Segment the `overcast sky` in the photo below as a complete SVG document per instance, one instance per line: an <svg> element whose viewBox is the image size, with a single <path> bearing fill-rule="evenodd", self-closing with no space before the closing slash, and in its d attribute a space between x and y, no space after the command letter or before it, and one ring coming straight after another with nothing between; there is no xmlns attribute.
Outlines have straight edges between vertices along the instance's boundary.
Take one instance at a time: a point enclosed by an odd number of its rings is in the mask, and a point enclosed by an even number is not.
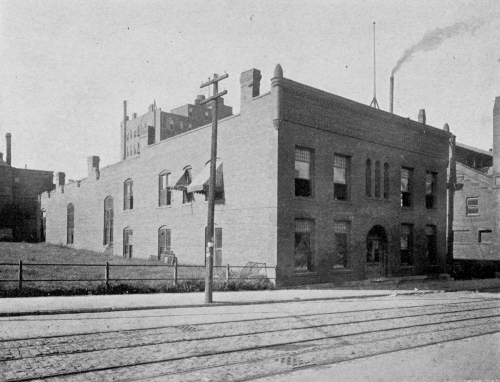
<svg viewBox="0 0 500 382"><path fill-rule="evenodd" d="M214 73L228 72L229 78L220 84L229 92L225 102L239 111L239 75L246 70L254 67L262 71L261 92L266 92L276 64L282 64L285 77L368 105L373 97L373 22L376 22L377 96L381 109L389 110L389 75L406 51L410 59L403 62L395 76L395 114L417 120L419 108L426 108L428 124L441 129L446 121L459 142L487 150L492 146L492 110L495 97L500 95L500 1L432 0L393 1L329 0L285 1L156 1L140 0L92 1L49 0L45 1L0 0L0 151L5 152L5 132L12 132L13 166L65 172L68 180L86 177L86 158L91 155L101 156L101 167L118 161L123 100L129 101L128 113L144 113L153 100L165 111L193 101L202 92L198 85Z"/></svg>

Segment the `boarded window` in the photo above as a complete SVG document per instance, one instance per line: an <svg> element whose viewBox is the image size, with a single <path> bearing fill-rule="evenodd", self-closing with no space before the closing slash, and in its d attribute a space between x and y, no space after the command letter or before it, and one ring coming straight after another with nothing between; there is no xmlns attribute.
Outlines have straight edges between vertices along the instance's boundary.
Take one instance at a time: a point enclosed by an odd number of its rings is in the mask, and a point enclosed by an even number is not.
<svg viewBox="0 0 500 382"><path fill-rule="evenodd" d="M309 271L313 270L313 220L307 219L295 219L295 250L294 267L295 271Z"/></svg>
<svg viewBox="0 0 500 382"><path fill-rule="evenodd" d="M113 197L109 196L104 200L104 224L103 241L103 245L109 245L113 243L113 234L114 212L113 208L114 204Z"/></svg>
<svg viewBox="0 0 500 382"><path fill-rule="evenodd" d="M312 197L311 171L312 154L311 150L300 148L295 148L295 196L306 197Z"/></svg>
<svg viewBox="0 0 500 382"><path fill-rule="evenodd" d="M334 200L348 200L348 157L340 155L334 155Z"/></svg>
<svg viewBox="0 0 500 382"><path fill-rule="evenodd" d="M67 207L67 244L74 244L74 206L71 202Z"/></svg>

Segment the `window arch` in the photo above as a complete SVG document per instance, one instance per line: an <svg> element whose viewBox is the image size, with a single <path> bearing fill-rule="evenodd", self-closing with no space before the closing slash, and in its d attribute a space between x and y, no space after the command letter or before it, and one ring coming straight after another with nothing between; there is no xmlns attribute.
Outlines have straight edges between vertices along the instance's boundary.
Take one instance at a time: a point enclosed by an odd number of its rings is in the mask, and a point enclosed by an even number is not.
<svg viewBox="0 0 500 382"><path fill-rule="evenodd" d="M383 180L384 186L383 197L386 199L390 198L389 197L389 167L388 163L384 163L384 169Z"/></svg>
<svg viewBox="0 0 500 382"><path fill-rule="evenodd" d="M114 212L114 201L112 196L107 196L104 201L104 224L103 241L103 245L113 245L113 234Z"/></svg>
<svg viewBox="0 0 500 382"><path fill-rule="evenodd" d="M365 192L367 197L371 197L371 161L372 160L368 159L366 161L366 172L365 176L366 178L365 185L366 189Z"/></svg>
<svg viewBox="0 0 500 382"><path fill-rule="evenodd" d="M71 202L67 207L67 244L73 244L74 242L74 206Z"/></svg>
<svg viewBox="0 0 500 382"><path fill-rule="evenodd" d="M133 182L130 178L124 182L124 210L134 209L133 208L133 201L134 203L133 196Z"/></svg>
<svg viewBox="0 0 500 382"><path fill-rule="evenodd" d="M381 196L381 183L380 185L381 177L381 168L380 163L381 162L377 161L375 163L375 196L376 198L380 198Z"/></svg>
<svg viewBox="0 0 500 382"><path fill-rule="evenodd" d="M133 250L133 231L131 227L126 227L123 231L123 257L128 259L132 258Z"/></svg>

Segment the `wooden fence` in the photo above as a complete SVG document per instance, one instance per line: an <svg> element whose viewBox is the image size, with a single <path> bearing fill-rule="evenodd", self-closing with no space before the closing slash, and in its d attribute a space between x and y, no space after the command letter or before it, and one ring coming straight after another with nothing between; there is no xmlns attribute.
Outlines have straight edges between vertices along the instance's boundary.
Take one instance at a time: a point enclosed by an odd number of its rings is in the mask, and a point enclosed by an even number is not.
<svg viewBox="0 0 500 382"><path fill-rule="evenodd" d="M171 264L112 264L108 262L101 264L91 263L87 264L69 263L23 263L23 260L18 263L0 263L0 270L4 271L4 267L17 267L17 279L0 279L0 283L18 283L18 289L22 290L24 283L31 282L104 282L107 290L111 282L122 281L172 281L175 286L179 281L196 280L205 280L205 266L201 265L179 265L176 260ZM245 266L214 266L214 273L219 281L242 280L261 280L266 279L275 281L276 267L269 267L264 263L250 263ZM49 278L37 279L25 277L27 267L81 267L102 269L103 278L76 278L72 277L68 278ZM157 277L153 278L147 277L134 278L128 277L110 277L110 268L135 267L145 268L150 267L171 269L172 277ZM188 269L187 275L183 275L179 276L179 271ZM0 277L4 273L0 271Z"/></svg>

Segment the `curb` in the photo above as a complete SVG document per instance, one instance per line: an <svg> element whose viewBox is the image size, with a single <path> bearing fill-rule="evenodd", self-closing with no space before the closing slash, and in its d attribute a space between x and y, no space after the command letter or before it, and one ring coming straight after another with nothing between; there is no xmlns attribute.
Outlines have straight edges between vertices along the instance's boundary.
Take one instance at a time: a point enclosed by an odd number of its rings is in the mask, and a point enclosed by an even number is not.
<svg viewBox="0 0 500 382"><path fill-rule="evenodd" d="M77 314L94 313L124 312L128 311L149 310L188 308L199 308L219 306L244 305L258 305L265 304L288 303L294 302L317 301L339 300L362 299L393 296L400 295L416 295L438 293L444 292L440 290L421 290L417 291L411 291L404 293L398 293L399 291L395 291L390 294L385 293L381 294L358 295L352 296L312 298L298 298L282 300L255 301L241 302L214 302L210 304L205 303L201 304L171 305L128 307L104 308L83 308L79 309L39 310L19 312L0 312L0 317L13 317L26 316L49 315Z"/></svg>

